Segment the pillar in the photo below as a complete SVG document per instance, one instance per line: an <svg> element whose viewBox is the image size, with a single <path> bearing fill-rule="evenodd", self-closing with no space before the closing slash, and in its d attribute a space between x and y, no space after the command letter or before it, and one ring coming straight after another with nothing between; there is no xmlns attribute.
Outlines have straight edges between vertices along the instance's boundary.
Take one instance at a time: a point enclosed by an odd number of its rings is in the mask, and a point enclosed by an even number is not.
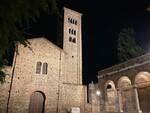
<svg viewBox="0 0 150 113"><path fill-rule="evenodd" d="M101 93L100 98L100 113L105 113L105 90L103 86L103 85L105 81L104 79L103 81L104 76L102 74L101 76L97 76L98 80L98 87Z"/></svg>
<svg viewBox="0 0 150 113"><path fill-rule="evenodd" d="M100 95L97 95L97 113L101 113L100 108Z"/></svg>
<svg viewBox="0 0 150 113"><path fill-rule="evenodd" d="M122 103L121 96L120 89L117 89L117 93L118 97L117 95L118 99L118 107L117 105L118 109L118 112L123 112L122 107Z"/></svg>
<svg viewBox="0 0 150 113"><path fill-rule="evenodd" d="M139 98L138 95L137 86L135 85L134 85L133 89L134 87L135 99L137 111L137 113L142 113L141 109L140 108Z"/></svg>

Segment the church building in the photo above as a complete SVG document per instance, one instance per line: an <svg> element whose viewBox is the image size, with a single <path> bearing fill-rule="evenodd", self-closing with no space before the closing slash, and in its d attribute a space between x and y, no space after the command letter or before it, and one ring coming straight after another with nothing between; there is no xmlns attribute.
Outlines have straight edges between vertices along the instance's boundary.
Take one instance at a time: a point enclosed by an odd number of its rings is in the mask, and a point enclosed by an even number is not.
<svg viewBox="0 0 150 113"><path fill-rule="evenodd" d="M82 41L81 20L82 14L67 8L64 8L64 13L63 36L63 49L62 49L55 45L44 37L33 38L28 40L30 43L29 48L19 44L17 46L15 56L14 54L13 66L4 68L4 70L7 74L5 83L0 85L0 113L68 113L72 112L81 113L90 113L91 109L91 104L87 104L87 87L82 84Z"/></svg>

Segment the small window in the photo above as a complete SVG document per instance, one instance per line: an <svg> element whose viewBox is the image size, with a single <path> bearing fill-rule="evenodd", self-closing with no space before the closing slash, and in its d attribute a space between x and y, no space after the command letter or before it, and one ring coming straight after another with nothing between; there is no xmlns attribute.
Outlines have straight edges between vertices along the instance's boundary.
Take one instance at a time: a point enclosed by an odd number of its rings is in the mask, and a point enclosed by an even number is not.
<svg viewBox="0 0 150 113"><path fill-rule="evenodd" d="M71 29L69 29L69 35L71 33Z"/></svg>
<svg viewBox="0 0 150 113"><path fill-rule="evenodd" d="M69 41L72 42L72 37L69 37Z"/></svg>
<svg viewBox="0 0 150 113"><path fill-rule="evenodd" d="M76 35L76 30L74 30L74 35Z"/></svg>
<svg viewBox="0 0 150 113"><path fill-rule="evenodd" d="M107 86L107 89L111 89L112 87L109 83Z"/></svg>
<svg viewBox="0 0 150 113"><path fill-rule="evenodd" d="M68 18L68 22L70 23L70 18Z"/></svg>
<svg viewBox="0 0 150 113"><path fill-rule="evenodd" d="M42 72L43 74L47 74L47 72L48 64L46 63L43 64L43 68Z"/></svg>
<svg viewBox="0 0 150 113"><path fill-rule="evenodd" d="M75 43L76 43L76 38L73 38L72 42Z"/></svg>
<svg viewBox="0 0 150 113"><path fill-rule="evenodd" d="M74 30L72 28L71 33L74 34Z"/></svg>
<svg viewBox="0 0 150 113"><path fill-rule="evenodd" d="M73 25L74 23L74 18L73 20Z"/></svg>
<svg viewBox="0 0 150 113"><path fill-rule="evenodd" d="M75 25L77 25L77 19L75 22Z"/></svg>
<svg viewBox="0 0 150 113"><path fill-rule="evenodd" d="M37 62L36 69L36 73L39 74L41 73L41 69L42 63L41 62Z"/></svg>
<svg viewBox="0 0 150 113"><path fill-rule="evenodd" d="M70 23L73 23L71 18Z"/></svg>

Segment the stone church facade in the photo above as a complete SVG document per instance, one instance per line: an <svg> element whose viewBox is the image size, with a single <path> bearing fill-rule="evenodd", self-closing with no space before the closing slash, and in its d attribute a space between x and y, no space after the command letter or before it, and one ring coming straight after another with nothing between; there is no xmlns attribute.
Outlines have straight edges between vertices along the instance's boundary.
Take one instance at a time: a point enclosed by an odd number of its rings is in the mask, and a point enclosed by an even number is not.
<svg viewBox="0 0 150 113"><path fill-rule="evenodd" d="M82 84L82 41L81 22L81 18L82 14L64 7L64 16L63 45L63 49L59 48L44 37L29 39L30 44L29 48L24 46L20 44L17 45L17 53L15 53L12 67L6 67L4 70L8 75L5 83L0 85L0 113L67 113L71 112L72 108L76 109L79 113L91 113L91 104L87 104L87 87Z"/></svg>

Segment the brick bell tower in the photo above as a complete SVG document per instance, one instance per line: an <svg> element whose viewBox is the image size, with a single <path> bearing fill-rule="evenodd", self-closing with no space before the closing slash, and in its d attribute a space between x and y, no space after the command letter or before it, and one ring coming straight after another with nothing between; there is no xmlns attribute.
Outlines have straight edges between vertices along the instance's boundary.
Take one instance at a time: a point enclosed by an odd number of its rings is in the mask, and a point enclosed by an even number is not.
<svg viewBox="0 0 150 113"><path fill-rule="evenodd" d="M63 49L66 53L65 58L65 82L68 83L78 84L82 84L82 41L81 22L81 18L82 14L80 13L67 8L64 8L64 20L63 41Z"/></svg>

